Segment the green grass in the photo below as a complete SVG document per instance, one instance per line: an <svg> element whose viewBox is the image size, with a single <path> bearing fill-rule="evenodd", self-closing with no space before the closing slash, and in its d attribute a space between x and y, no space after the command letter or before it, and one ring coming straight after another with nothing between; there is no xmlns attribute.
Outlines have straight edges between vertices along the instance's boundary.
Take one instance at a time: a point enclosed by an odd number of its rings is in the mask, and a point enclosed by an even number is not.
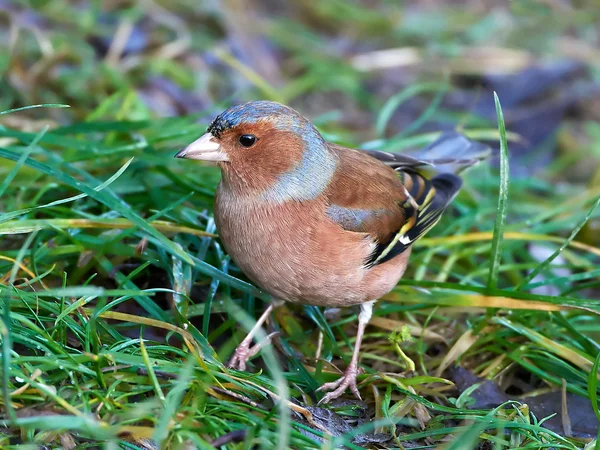
<svg viewBox="0 0 600 450"><path fill-rule="evenodd" d="M599 444L550 431L519 402L507 402L494 409L468 409L473 392L458 393L444 369L458 365L505 388L518 379L536 393L559 391L589 398L597 411L600 334L598 210L600 194L598 169L587 180L568 177L576 164L598 165L598 125L587 117L564 122L558 135L566 150L533 177L509 179L509 149L517 136L506 130L498 98L498 123L489 123L468 111L458 116L442 106L442 98L454 89L441 68L387 96L367 89L370 75L355 69L328 45L330 30L355 30L357 51L411 44L425 56L451 62L460 50L479 45L506 45L547 56L550 40L560 38L576 25L579 43L596 23L592 9L552 15L556 20L548 26L548 5L514 1L508 13L515 28L497 43L498 15L454 8L432 11L417 8L399 28L390 23L409 14L382 1L374 11L354 2L331 1L303 7L304 15L263 16L265 37L286 56L280 79L270 79L259 65L236 57L224 47L215 52L220 63L200 72L191 57L216 47L228 33L222 12L203 6L192 14L189 1L168 6L171 16L140 6L118 11L117 20L184 17L181 27L162 22L151 31L155 46L119 67L96 56L87 38L101 12L90 6L79 17L67 1L60 12L48 3L36 12L51 24L41 32L54 47L58 61L77 59L78 65L65 64L60 71L42 71L32 84L10 89L1 100L0 127L0 335L2 340L0 448L33 448L37 445L71 448L214 448L210 443L230 433L244 432L243 440L220 448L359 448L372 431L393 435L386 448L474 448L484 440L499 448L597 448ZM217 168L172 159L175 152L201 134L210 116L228 104L233 92L236 98L271 98L290 103L309 115L329 139L355 146L401 149L427 144L436 136L422 127L431 118L451 123L471 136L501 142L500 170L484 163L468 171L452 211L415 247L408 272L396 288L378 304L363 345L359 388L370 409L366 413L355 404L335 404L330 408L348 421L348 431L331 437L332 421L315 408L317 386L334 378L350 359L356 315L350 310L331 320L318 307L285 307L277 311L274 327L281 332L276 349L267 346L248 373L227 370L223 364L269 298L247 282L220 246L212 217L212 200L219 177ZM191 114L162 118L148 105L146 84L159 75L211 102ZM38 61L47 62L34 35L25 28L6 73L13 76ZM403 130L396 130L392 118L420 94L428 97L422 109ZM175 56L154 51L181 37L185 51ZM359 112L367 115L356 128L344 120ZM547 247L548 255L533 257L532 246ZM407 373L409 360L415 363L415 373ZM102 25L100 32L110 37L111 30ZM321 359L314 360L321 338Z"/></svg>

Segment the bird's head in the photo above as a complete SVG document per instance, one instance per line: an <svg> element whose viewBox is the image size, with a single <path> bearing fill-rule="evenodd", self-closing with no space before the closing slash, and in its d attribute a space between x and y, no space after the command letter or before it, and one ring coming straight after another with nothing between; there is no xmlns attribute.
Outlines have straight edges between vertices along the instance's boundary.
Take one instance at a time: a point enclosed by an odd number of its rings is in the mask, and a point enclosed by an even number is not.
<svg viewBox="0 0 600 450"><path fill-rule="evenodd" d="M320 177L319 172L332 172L335 163L322 136L307 119L291 108L275 102L267 101L253 101L229 108L217 116L207 129L205 134L175 155L176 157L217 162L222 170L224 182L235 188L251 191L278 191L277 197L281 197L281 191L287 189L302 191L300 197L307 197L307 187L299 185L307 184L309 177Z"/></svg>

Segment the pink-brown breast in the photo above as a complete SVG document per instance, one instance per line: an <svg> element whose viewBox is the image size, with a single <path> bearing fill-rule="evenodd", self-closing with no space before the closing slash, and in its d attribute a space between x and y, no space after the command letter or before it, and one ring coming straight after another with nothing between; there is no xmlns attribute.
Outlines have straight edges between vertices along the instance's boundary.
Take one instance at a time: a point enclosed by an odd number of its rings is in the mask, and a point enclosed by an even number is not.
<svg viewBox="0 0 600 450"><path fill-rule="evenodd" d="M326 205L324 197L309 201L271 204L254 200L251 196L236 195L220 186L215 200L215 216L218 232L227 251L241 270L258 286L276 298L286 301L322 306L349 306L377 299L389 292L403 275L410 252L410 248L389 262L369 268L365 267L365 262L376 244L370 234L344 230L328 218L325 212Z"/></svg>

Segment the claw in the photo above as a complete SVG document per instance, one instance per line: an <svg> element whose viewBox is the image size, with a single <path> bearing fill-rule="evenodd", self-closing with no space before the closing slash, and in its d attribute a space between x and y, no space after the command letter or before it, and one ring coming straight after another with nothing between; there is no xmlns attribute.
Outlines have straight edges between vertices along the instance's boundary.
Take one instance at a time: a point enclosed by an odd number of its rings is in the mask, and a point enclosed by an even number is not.
<svg viewBox="0 0 600 450"><path fill-rule="evenodd" d="M278 331L275 331L266 336L266 338L259 342L249 349L248 354L248 359L252 357L258 353L261 349L268 345L272 343L272 339L280 334Z"/></svg>
<svg viewBox="0 0 600 450"><path fill-rule="evenodd" d="M336 381L323 384L317 391L330 391L318 403L318 405L326 404L332 400L337 398L344 394L347 388L360 400L362 400L358 390L356 378L358 374L358 370L356 366L350 365L346 370L343 376Z"/></svg>
<svg viewBox="0 0 600 450"><path fill-rule="evenodd" d="M271 303L268 308L264 311L243 341L239 344L227 365L228 368L243 371L245 370L248 359L255 355L274 336L273 332L263 341L257 344L251 348L250 345L256 333L260 328L273 310L275 304Z"/></svg>
<svg viewBox="0 0 600 450"><path fill-rule="evenodd" d="M250 352L249 345L242 343L236 349L233 355L227 365L227 368L242 371L246 370L246 363L250 357Z"/></svg>
<svg viewBox="0 0 600 450"><path fill-rule="evenodd" d="M278 335L280 332L274 332L270 334L263 340L251 347L246 341L242 342L236 349L227 366L229 369L233 369L243 371L245 370L247 361L254 356L264 347L272 342L272 338Z"/></svg>

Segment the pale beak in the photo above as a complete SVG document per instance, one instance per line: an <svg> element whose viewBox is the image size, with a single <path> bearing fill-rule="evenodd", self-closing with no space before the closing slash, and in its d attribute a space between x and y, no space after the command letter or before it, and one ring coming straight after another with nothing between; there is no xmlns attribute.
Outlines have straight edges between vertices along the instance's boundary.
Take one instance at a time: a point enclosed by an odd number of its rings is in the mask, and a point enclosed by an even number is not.
<svg viewBox="0 0 600 450"><path fill-rule="evenodd" d="M227 154L221 150L221 146L215 139L211 133L205 133L205 134L182 150L175 155L175 158L181 158L211 161L228 161Z"/></svg>

